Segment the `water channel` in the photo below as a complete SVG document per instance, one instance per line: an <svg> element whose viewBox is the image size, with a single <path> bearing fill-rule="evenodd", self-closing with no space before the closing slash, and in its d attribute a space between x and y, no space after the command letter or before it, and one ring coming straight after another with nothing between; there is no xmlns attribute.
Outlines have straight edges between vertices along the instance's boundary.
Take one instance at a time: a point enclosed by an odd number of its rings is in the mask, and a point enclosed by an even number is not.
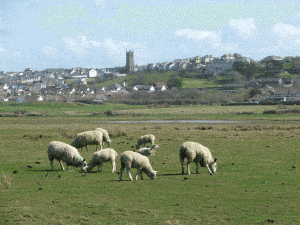
<svg viewBox="0 0 300 225"><path fill-rule="evenodd" d="M100 123L121 123L119 124L133 123L137 124L142 123L155 123L160 124L177 123L190 123L199 124L203 123L214 124L231 123L241 123L238 121L230 121L212 120L151 120L147 121L103 121Z"/></svg>

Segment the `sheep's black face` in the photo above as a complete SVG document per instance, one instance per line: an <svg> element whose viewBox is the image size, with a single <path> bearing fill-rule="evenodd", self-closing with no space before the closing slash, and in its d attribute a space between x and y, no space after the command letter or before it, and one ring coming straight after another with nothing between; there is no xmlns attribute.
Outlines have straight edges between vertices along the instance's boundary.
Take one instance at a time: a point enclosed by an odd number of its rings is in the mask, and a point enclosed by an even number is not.
<svg viewBox="0 0 300 225"><path fill-rule="evenodd" d="M81 169L83 171L87 169L87 164L85 160L82 164Z"/></svg>
<svg viewBox="0 0 300 225"><path fill-rule="evenodd" d="M156 178L156 175L157 171L154 171L150 173L149 176L151 179L152 180Z"/></svg>
<svg viewBox="0 0 300 225"><path fill-rule="evenodd" d="M210 169L212 173L216 173L217 169L217 165L216 160L215 158L214 162L210 163L209 166Z"/></svg>

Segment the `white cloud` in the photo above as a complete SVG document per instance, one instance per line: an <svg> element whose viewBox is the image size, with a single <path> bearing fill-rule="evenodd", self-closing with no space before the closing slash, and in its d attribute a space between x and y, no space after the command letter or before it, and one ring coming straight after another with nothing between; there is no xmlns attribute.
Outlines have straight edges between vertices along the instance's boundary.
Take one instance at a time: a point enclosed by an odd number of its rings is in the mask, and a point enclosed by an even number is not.
<svg viewBox="0 0 300 225"><path fill-rule="evenodd" d="M279 47L286 50L289 49L297 50L298 51L299 46L300 48L300 27L295 26L288 24L286 24L280 23L275 25L271 28L271 32L277 35L278 39Z"/></svg>
<svg viewBox="0 0 300 225"><path fill-rule="evenodd" d="M87 53L87 49L90 49L96 47L98 48L101 47L102 43L97 41L87 40L86 36L81 36L77 38L67 37L62 38L62 39L66 46L66 48L72 51L77 54L85 54Z"/></svg>
<svg viewBox="0 0 300 225"><path fill-rule="evenodd" d="M189 39L194 39L192 40L198 41L203 43L207 43L211 45L212 47L217 48L220 46L221 42L221 37L220 33L219 33L212 31L195 30L187 29L179 29L181 30L176 30L175 33L176 36L185 37Z"/></svg>
<svg viewBox="0 0 300 225"><path fill-rule="evenodd" d="M289 37L298 36L300 35L300 28L297 27L292 25L280 23L275 25L271 28L271 31L276 34L279 38L285 38Z"/></svg>
<svg viewBox="0 0 300 225"><path fill-rule="evenodd" d="M229 27L236 31L239 36L245 39L253 38L252 37L256 35L257 29L254 23L254 19L252 18L248 18L244 20L243 19L239 20L237 20L231 19L229 22Z"/></svg>

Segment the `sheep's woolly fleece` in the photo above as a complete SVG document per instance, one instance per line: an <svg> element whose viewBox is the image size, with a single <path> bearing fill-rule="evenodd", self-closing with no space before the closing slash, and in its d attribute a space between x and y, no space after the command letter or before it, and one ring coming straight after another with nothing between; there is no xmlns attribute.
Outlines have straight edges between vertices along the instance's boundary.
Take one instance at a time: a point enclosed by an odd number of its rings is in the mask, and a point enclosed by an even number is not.
<svg viewBox="0 0 300 225"><path fill-rule="evenodd" d="M63 169L64 169L61 163L61 161L67 163L67 169L69 165L77 167L82 166L86 164L85 159L81 156L76 148L72 146L62 142L58 141L52 141L49 145L48 149L47 150L48 158L51 163L52 168L53 170L53 161L54 159L58 160L62 168Z"/></svg>
<svg viewBox="0 0 300 225"><path fill-rule="evenodd" d="M137 142L136 145L136 149L137 149L142 145L144 145L144 147L146 143L151 143L151 145L154 145L155 143L155 136L152 134L148 134L141 136Z"/></svg>
<svg viewBox="0 0 300 225"><path fill-rule="evenodd" d="M97 145L96 152L98 149L100 145L101 150L102 148L103 134L102 132L97 130L92 130L94 131L86 131L78 134L72 142L71 145L77 148L81 148L86 147L87 151L88 150L87 146L90 145Z"/></svg>
<svg viewBox="0 0 300 225"><path fill-rule="evenodd" d="M214 160L210 151L208 148L198 143L194 142L184 142L180 148L179 153L181 163L182 167L182 173L184 173L184 169L183 164L184 158L187 158L187 166L188 174L190 174L190 163L195 161L196 165L196 171L198 174L198 163L203 167L207 167L210 173L211 174L215 173L217 168L216 158L215 160Z"/></svg>
<svg viewBox="0 0 300 225"><path fill-rule="evenodd" d="M151 178L151 180L155 179L157 171L153 170L149 160L148 157L142 155L138 153L131 151L126 151L122 153L120 157L121 163L120 176L120 180L122 180L122 175L125 168L126 168L128 176L129 176L130 180L133 180L130 171L131 168L137 168L136 181L138 177L138 175L140 175L142 180L143 180L142 174L143 172L147 174L147 176Z"/></svg>
<svg viewBox="0 0 300 225"><path fill-rule="evenodd" d="M94 167L98 165L98 170L99 172L102 171L102 167L104 162L106 162L110 161L112 164L113 168L112 173L116 171L116 167L115 160L117 155L118 155L116 151L114 149L110 148L105 148L94 153L92 160L90 161L85 169L87 169L87 172L91 172L92 171ZM101 171L100 169L101 166Z"/></svg>

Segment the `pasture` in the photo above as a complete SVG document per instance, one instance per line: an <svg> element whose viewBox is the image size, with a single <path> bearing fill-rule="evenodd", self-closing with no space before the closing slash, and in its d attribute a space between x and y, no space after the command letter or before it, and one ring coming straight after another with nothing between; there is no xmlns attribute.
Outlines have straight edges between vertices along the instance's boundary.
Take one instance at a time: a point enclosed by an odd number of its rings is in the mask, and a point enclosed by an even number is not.
<svg viewBox="0 0 300 225"><path fill-rule="evenodd" d="M299 147L300 123L295 115L290 120L287 116L269 120L255 120L232 124L211 124L147 123L143 124L133 123L123 124L105 122L102 118L82 115L57 115L59 116L19 117L0 117L0 155L1 159L0 176L0 224L201 224L300 224L299 195L300 190L299 171ZM70 167L68 171L61 171L58 161L54 161L55 172L51 170L46 151L49 143L54 140L70 143L78 132L94 129L99 126L108 130L112 140L112 147L120 154L127 150L135 150L133 147L140 135L151 133L156 136L156 142L160 147L155 156L149 156L153 169L158 171L158 178L152 181L144 174L145 181L129 181L127 174L123 175L123 181L119 181L119 173L111 174L112 165L108 162L104 164L102 173L96 172L97 168L91 173L82 173L79 168ZM195 164L191 165L191 175L182 175L178 152L180 145L187 140L201 143L210 149L214 158L218 159L218 168L215 175L210 176L206 168L200 168L200 174L195 174ZM97 146L89 146L89 151L80 151L81 155L89 162ZM121 167L117 156L117 173ZM135 175L136 170L132 168L131 173Z"/></svg>

